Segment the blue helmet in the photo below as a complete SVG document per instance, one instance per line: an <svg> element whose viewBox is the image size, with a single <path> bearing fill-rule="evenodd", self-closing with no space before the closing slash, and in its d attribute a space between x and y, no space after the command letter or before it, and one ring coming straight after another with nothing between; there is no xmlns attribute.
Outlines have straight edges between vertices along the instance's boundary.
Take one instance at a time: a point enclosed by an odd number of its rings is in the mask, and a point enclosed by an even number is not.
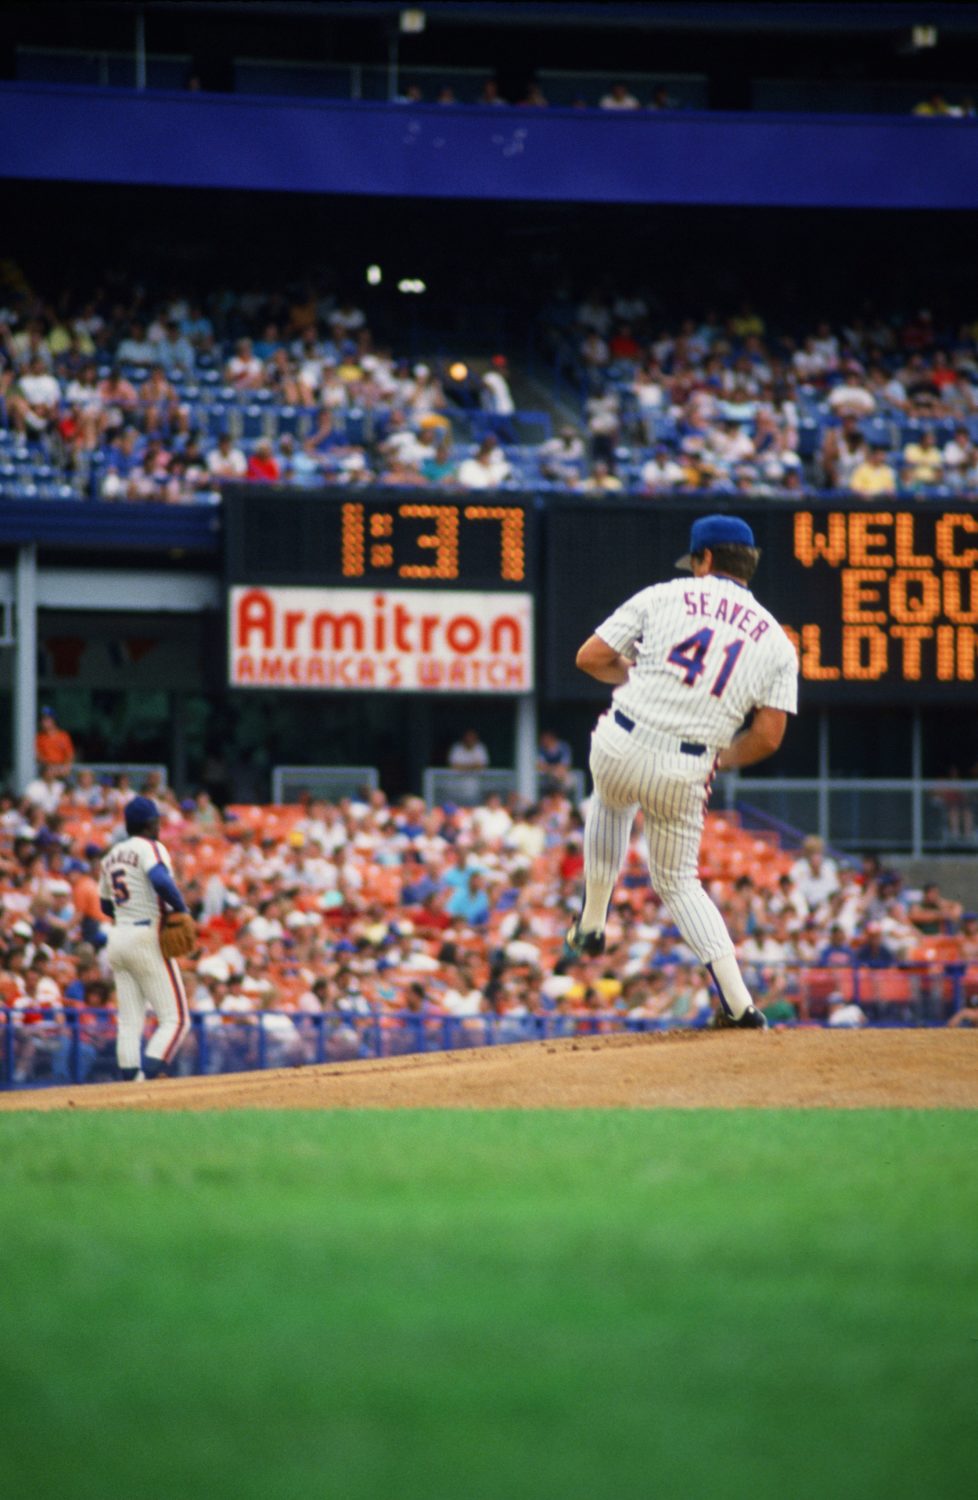
<svg viewBox="0 0 978 1500"><path fill-rule="evenodd" d="M124 815L127 834L134 835L141 833L151 822L157 819L159 815L157 806L152 799L142 796L136 796L127 803L124 809Z"/></svg>

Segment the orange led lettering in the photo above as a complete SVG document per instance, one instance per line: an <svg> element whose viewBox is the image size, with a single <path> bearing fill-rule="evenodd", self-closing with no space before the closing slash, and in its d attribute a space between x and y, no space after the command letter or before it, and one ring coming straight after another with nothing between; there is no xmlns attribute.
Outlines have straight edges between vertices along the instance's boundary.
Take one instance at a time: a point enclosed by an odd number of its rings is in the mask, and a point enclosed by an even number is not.
<svg viewBox="0 0 978 1500"><path fill-rule="evenodd" d="M948 568L974 568L978 563L978 547L966 547L960 552L956 550L957 542L956 532L959 530L973 536L978 534L978 517L968 514L946 514L938 520L935 530L935 549L938 559Z"/></svg>
<svg viewBox="0 0 978 1500"><path fill-rule="evenodd" d="M888 662L888 646L886 633L876 625L858 626L844 626L842 658L843 675L846 680L876 681L886 673Z"/></svg>
<svg viewBox="0 0 978 1500"><path fill-rule="evenodd" d="M885 568L860 569L844 569L841 574L842 604L842 620L849 623L886 623L887 617L882 605L880 585L886 580Z"/></svg>
<svg viewBox="0 0 978 1500"><path fill-rule="evenodd" d="M341 518L341 562L343 577L362 577L365 569L364 522L364 508L363 504L350 503L342 505Z"/></svg>
<svg viewBox="0 0 978 1500"><path fill-rule="evenodd" d="M934 633L930 626L916 625L898 625L891 628L891 637L903 641L902 662L902 674L905 680L919 681L921 677L921 641L932 638Z"/></svg>
<svg viewBox="0 0 978 1500"><path fill-rule="evenodd" d="M968 624L957 628L957 681L973 681L975 676L975 661L978 638L975 631Z"/></svg>
<svg viewBox="0 0 978 1500"><path fill-rule="evenodd" d="M806 624L801 627L801 669L803 677L808 680L837 680L840 675L840 667L823 665L821 658L821 627L814 624Z"/></svg>
<svg viewBox="0 0 978 1500"><path fill-rule="evenodd" d="M876 566L893 567L893 557L888 553L875 550L887 546L888 536L875 528L892 524L893 516L889 513L855 513L850 516L849 537L849 562L856 567Z"/></svg>
<svg viewBox="0 0 978 1500"><path fill-rule="evenodd" d="M906 570L894 574L889 584L889 601L891 613L894 619L902 623L933 622L941 612L941 593L940 582L932 572L921 570L912 571Z"/></svg>
<svg viewBox="0 0 978 1500"><path fill-rule="evenodd" d="M895 554L897 566L904 568L931 568L933 559L926 555L917 555L914 551L914 517L909 513L899 513L895 519Z"/></svg>
<svg viewBox="0 0 978 1500"><path fill-rule="evenodd" d="M955 677L955 632L952 626L946 625L939 625L936 630L936 676L939 681L953 681Z"/></svg>
<svg viewBox="0 0 978 1500"><path fill-rule="evenodd" d="M943 590L943 611L949 620L957 624L971 624L978 623L978 600L976 596L976 574L972 571L968 571L968 603L966 607L962 604L962 574L960 570L948 571L942 576Z"/></svg>
<svg viewBox="0 0 978 1500"><path fill-rule="evenodd" d="M847 553L846 518L845 513L830 513L826 519L826 529L825 533L815 531L813 513L801 511L794 515L794 554L805 567L811 567L819 558L823 558L830 566L836 567L845 562Z"/></svg>
<svg viewBox="0 0 978 1500"><path fill-rule="evenodd" d="M464 515L466 520L495 520L501 523L501 534L500 577L505 580L522 581L525 575L524 520L523 510L518 507L471 505L465 508Z"/></svg>
<svg viewBox="0 0 978 1500"><path fill-rule="evenodd" d="M398 570L398 575L405 578L426 579L458 579L458 542L459 510L454 506L404 504L399 507L398 514L409 519L430 519L435 521L435 531L417 536L416 541L417 547L434 550L436 559L430 564L404 564Z"/></svg>

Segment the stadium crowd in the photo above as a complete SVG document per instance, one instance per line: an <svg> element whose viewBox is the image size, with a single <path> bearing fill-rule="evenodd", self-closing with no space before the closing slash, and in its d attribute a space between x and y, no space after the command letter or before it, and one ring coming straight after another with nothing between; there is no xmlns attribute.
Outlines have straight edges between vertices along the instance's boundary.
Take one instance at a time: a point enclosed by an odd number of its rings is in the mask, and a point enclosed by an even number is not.
<svg viewBox="0 0 978 1500"><path fill-rule="evenodd" d="M560 1033L632 1026L703 1025L713 1008L705 976L650 887L639 820L610 911L604 955L578 960L563 943L582 896L582 810L556 788L530 807L492 795L479 805L430 807L412 795L391 806L381 791L333 804L304 797L296 805L216 807L206 791L185 800L153 780L143 789L157 799L179 882L199 923L199 950L184 966L196 1027L181 1055L182 1071L255 1066L260 1034L263 1061L285 1065L415 1047L420 1026L432 1046L479 1044L491 1020L494 1040L520 1040L538 1018ZM770 1020L848 1026L883 1020L964 1024L978 1020L978 917L933 886L914 892L871 857L858 868L830 858L816 837L790 853L726 815L708 816L701 871L733 934L746 976ZM124 833L122 809L134 790L125 777L101 780L50 761L20 799L0 799L0 1069L6 1045L16 1081L112 1074L113 996L97 882L101 854Z"/></svg>
<svg viewBox="0 0 978 1500"><path fill-rule="evenodd" d="M607 282L580 297L563 287L541 314L542 335L558 366L580 391L581 420L531 444L512 390L516 380L505 355L467 363L461 353L426 361L408 359L375 338L356 300L320 294L315 288L218 290L203 304L177 289L156 300L128 286L97 292L86 302L45 303L22 284L0 305L0 494L15 498L99 498L111 501L216 501L222 481L571 489L587 495L718 492L779 497L828 491L872 502L895 492L917 497L978 496L978 322L941 328L925 308L907 318L861 318L777 331L748 303L730 315L665 321L651 293Z"/></svg>

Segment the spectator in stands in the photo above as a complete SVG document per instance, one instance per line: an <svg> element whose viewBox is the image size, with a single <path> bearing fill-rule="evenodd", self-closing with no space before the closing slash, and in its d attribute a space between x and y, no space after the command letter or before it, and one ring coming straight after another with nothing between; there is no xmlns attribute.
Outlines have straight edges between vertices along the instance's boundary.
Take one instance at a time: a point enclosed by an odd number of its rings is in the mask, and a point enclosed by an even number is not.
<svg viewBox="0 0 978 1500"><path fill-rule="evenodd" d="M896 493L897 481L896 473L887 460L887 450L883 447L874 445L866 458L857 465L850 476L849 485L851 492L863 499L870 499L882 495L891 495Z"/></svg>
<svg viewBox="0 0 978 1500"><path fill-rule="evenodd" d="M801 856L792 867L790 874L798 893L806 903L809 911L813 911L839 889L838 867L833 859L826 857L824 850L824 842L818 835L809 835L803 840Z"/></svg>
<svg viewBox="0 0 978 1500"><path fill-rule="evenodd" d="M475 102L480 105L494 107L504 106L508 103L500 94L496 78L490 78L484 82Z"/></svg>
<svg viewBox="0 0 978 1500"><path fill-rule="evenodd" d="M520 102L520 107L542 108L548 107L549 102L539 85L534 82L529 85L523 98Z"/></svg>
<svg viewBox="0 0 978 1500"><path fill-rule="evenodd" d="M217 447L207 455L207 468L213 480L228 480L244 478L247 472L247 461L241 449L235 446L230 434L226 433L220 437Z"/></svg>
<svg viewBox="0 0 978 1500"><path fill-rule="evenodd" d="M937 486L941 483L943 471L943 454L932 429L927 429L916 439L904 446L902 480L905 487L912 490Z"/></svg>
<svg viewBox="0 0 978 1500"><path fill-rule="evenodd" d="M497 489L510 477L511 467L493 435L489 434L481 442L475 454L463 460L458 467L457 480L462 487L469 489Z"/></svg>
<svg viewBox="0 0 978 1500"><path fill-rule="evenodd" d="M481 770L489 767L489 753L474 727L465 730L458 740L451 745L448 755L448 764L451 769Z"/></svg>
<svg viewBox="0 0 978 1500"><path fill-rule="evenodd" d="M492 357L489 369L482 375L482 408L491 415L492 429L504 443L513 443L517 441L512 419L517 410L508 379L508 363L504 355L497 354Z"/></svg>
<svg viewBox="0 0 978 1500"><path fill-rule="evenodd" d="M281 478L279 462L274 455L271 442L267 439L257 441L254 449L247 462L246 475L247 479L255 481L276 482Z"/></svg>
<svg viewBox="0 0 978 1500"><path fill-rule="evenodd" d="M872 414L876 408L876 399L864 380L860 366L854 360L845 363L842 380L829 392L826 404L832 412L839 416L848 416L863 418Z"/></svg>
<svg viewBox="0 0 978 1500"><path fill-rule="evenodd" d="M945 444L942 451L942 471L945 482L951 487L956 489L964 487L967 474L974 468L976 460L976 450L967 428L959 425L955 430L953 436Z"/></svg>
<svg viewBox="0 0 978 1500"><path fill-rule="evenodd" d="M647 494L656 494L674 490L685 486L688 478L687 470L673 455L665 445L659 444L655 448L651 456L643 465L641 471L641 480L643 491Z"/></svg>
<svg viewBox="0 0 978 1500"><path fill-rule="evenodd" d="M252 390L259 389L263 383L264 365L254 352L251 338L243 338L237 341L235 353L225 367L225 378L229 384L240 390Z"/></svg>
<svg viewBox="0 0 978 1500"><path fill-rule="evenodd" d="M537 766L540 794L545 795L554 792L565 792L568 786L572 762L571 747L551 730L544 730L540 736L538 745Z"/></svg>
<svg viewBox="0 0 978 1500"><path fill-rule="evenodd" d="M48 706L43 706L40 713L38 733L35 738L35 756L41 768L51 767L59 778L66 778L72 770L75 754L74 745L70 734L59 726L53 709Z"/></svg>
<svg viewBox="0 0 978 1500"><path fill-rule="evenodd" d="M15 431L33 439L49 433L57 419L61 390L59 383L50 372L40 356L34 356L14 384L7 402L10 421Z"/></svg>
<svg viewBox="0 0 978 1500"><path fill-rule="evenodd" d="M180 370L188 374L194 371L195 363L195 353L191 340L182 332L177 319L170 319L166 321L164 337L155 344L154 361L170 374Z"/></svg>
<svg viewBox="0 0 978 1500"><path fill-rule="evenodd" d="M657 85L654 89L648 107L651 111L664 111L677 108L679 101L672 96L665 85Z"/></svg>
<svg viewBox="0 0 978 1500"><path fill-rule="evenodd" d="M621 414L621 402L617 391L609 385L604 385L586 400L586 414L592 460L602 460L610 465L614 462L615 450L620 430Z"/></svg>
<svg viewBox="0 0 978 1500"><path fill-rule="evenodd" d="M568 424L561 428L557 435L541 444L538 454L542 476L546 479L572 485L579 478L582 464L585 457L585 446L582 438L575 428Z"/></svg>
<svg viewBox="0 0 978 1500"><path fill-rule="evenodd" d="M620 493L624 487L620 478L612 470L607 459L596 458L593 462L589 473L577 486L581 493L598 496L613 493Z"/></svg>
<svg viewBox="0 0 978 1500"><path fill-rule="evenodd" d="M953 931L962 914L962 903L943 896L938 882L930 882L924 885L920 898L910 906L907 914L910 922L925 936L936 936Z"/></svg>
<svg viewBox="0 0 978 1500"><path fill-rule="evenodd" d="M609 89L601 98L599 102L599 107L606 110L632 110L640 108L640 103L636 96L630 91L625 83L620 81L612 84Z"/></svg>
<svg viewBox="0 0 978 1500"><path fill-rule="evenodd" d="M869 446L861 431L856 416L848 415L843 418L840 426L827 428L823 437L820 457L825 483L832 489L848 489L854 472L869 458Z"/></svg>
<svg viewBox="0 0 978 1500"><path fill-rule="evenodd" d="M862 942L856 946L854 954L855 960L858 965L871 968L893 968L897 962L897 954L884 942L882 925L873 920L865 925Z"/></svg>
<svg viewBox="0 0 978 1500"><path fill-rule="evenodd" d="M55 814L66 790L66 786L55 765L49 763L41 766L38 776L32 779L24 789L23 795L27 806L39 808L45 815Z"/></svg>
<svg viewBox="0 0 978 1500"><path fill-rule="evenodd" d="M116 351L116 359L120 365L147 366L153 365L155 358L155 346L147 336L144 323L137 319L130 322L128 334L118 345Z"/></svg>

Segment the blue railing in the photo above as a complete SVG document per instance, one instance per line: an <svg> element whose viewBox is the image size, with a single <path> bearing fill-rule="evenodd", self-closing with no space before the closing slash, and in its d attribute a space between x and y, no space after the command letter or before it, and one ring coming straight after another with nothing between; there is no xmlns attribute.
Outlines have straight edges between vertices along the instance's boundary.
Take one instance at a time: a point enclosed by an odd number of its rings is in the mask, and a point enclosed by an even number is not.
<svg viewBox="0 0 978 1500"><path fill-rule="evenodd" d="M183 1076L205 1076L361 1060L614 1033L643 1033L704 1028L710 1019L708 1010L689 1018L655 1017L612 1011L459 1017L420 1013L388 1013L374 1008L357 1014L342 1009L316 1014L270 1011L238 1014L192 1012L191 1031L180 1052L175 1072ZM837 1000L862 1006L868 1023L877 1026L941 1026L963 1007L968 993L964 963L907 966L885 970L854 966L831 970L812 967L793 973L784 996L793 1002L802 1021L824 1025ZM112 1081L116 1076L114 1008L47 1009L37 1012L0 1009L0 1090ZM897 986L886 981L900 975Z"/></svg>

